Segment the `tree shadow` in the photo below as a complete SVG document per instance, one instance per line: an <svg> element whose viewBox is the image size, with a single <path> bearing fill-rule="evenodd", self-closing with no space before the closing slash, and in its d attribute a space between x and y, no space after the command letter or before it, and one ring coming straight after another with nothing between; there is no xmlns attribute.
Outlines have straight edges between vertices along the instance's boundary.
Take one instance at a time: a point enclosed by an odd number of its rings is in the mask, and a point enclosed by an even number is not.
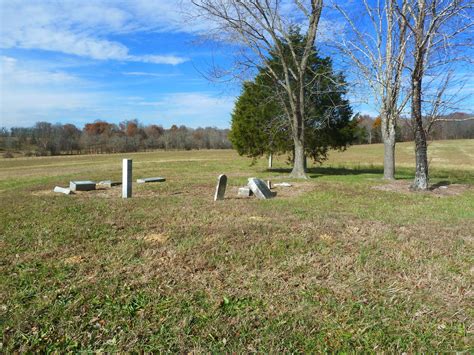
<svg viewBox="0 0 474 355"><path fill-rule="evenodd" d="M451 183L450 181L444 180L431 185L429 188L429 190L434 190L438 188L446 186L446 187L450 185Z"/></svg>
<svg viewBox="0 0 474 355"><path fill-rule="evenodd" d="M356 175L371 174L375 175L379 175L383 174L383 168L375 167L346 168L324 167L315 167L307 169L307 173L310 178L317 178L323 176L334 175L332 176ZM272 168L267 170L268 172L272 172L284 174L290 174L292 170L291 168Z"/></svg>

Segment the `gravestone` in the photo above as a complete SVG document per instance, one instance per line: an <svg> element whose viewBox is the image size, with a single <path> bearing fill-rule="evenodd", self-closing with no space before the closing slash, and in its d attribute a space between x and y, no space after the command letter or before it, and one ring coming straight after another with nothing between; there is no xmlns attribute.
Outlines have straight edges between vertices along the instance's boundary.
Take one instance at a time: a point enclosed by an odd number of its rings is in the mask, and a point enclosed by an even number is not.
<svg viewBox="0 0 474 355"><path fill-rule="evenodd" d="M225 192L226 191L227 179L226 175L222 174L218 176L218 183L216 187L216 193L215 191L214 201L221 200L225 199L224 198Z"/></svg>
<svg viewBox="0 0 474 355"><path fill-rule="evenodd" d="M145 178L137 179L137 183L145 183L158 182L162 182L166 181L166 179L162 177L153 177L149 178Z"/></svg>
<svg viewBox="0 0 474 355"><path fill-rule="evenodd" d="M122 198L131 198L132 196L132 159L123 159L122 174Z"/></svg>
<svg viewBox="0 0 474 355"><path fill-rule="evenodd" d="M271 192L270 190L264 181L260 179L254 178L249 178L248 181L248 185L249 187L256 196L257 198L262 199L268 199L273 198L276 194Z"/></svg>
<svg viewBox="0 0 474 355"><path fill-rule="evenodd" d="M120 182L109 180L104 180L106 181L102 181L98 182L96 186L98 186L100 188L110 188L114 186L117 186L122 184L122 182Z"/></svg>
<svg viewBox="0 0 474 355"><path fill-rule="evenodd" d="M281 183L277 183L273 185L276 187L289 187L293 186L289 183L285 182Z"/></svg>
<svg viewBox="0 0 474 355"><path fill-rule="evenodd" d="M70 181L70 183L69 187L71 191L88 191L95 190L96 188L96 183L92 181Z"/></svg>
<svg viewBox="0 0 474 355"><path fill-rule="evenodd" d="M70 190L72 189L67 188L63 188L63 187L56 186L53 191L57 193L61 193L69 195L74 193Z"/></svg>
<svg viewBox="0 0 474 355"><path fill-rule="evenodd" d="M238 191L238 196L245 197L249 197L253 195L253 193L249 187L240 187Z"/></svg>

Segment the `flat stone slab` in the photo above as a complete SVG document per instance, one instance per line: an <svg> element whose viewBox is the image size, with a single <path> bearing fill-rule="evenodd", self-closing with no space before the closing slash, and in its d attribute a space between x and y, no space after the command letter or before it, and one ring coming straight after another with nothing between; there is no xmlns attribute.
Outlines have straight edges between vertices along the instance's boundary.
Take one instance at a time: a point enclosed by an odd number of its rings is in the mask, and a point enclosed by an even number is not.
<svg viewBox="0 0 474 355"><path fill-rule="evenodd" d="M70 181L70 183L69 187L71 191L88 191L95 190L96 188L96 182L90 181Z"/></svg>
<svg viewBox="0 0 474 355"><path fill-rule="evenodd" d="M279 187L292 187L292 184L285 182L281 183L276 183L272 186Z"/></svg>
<svg viewBox="0 0 474 355"><path fill-rule="evenodd" d="M105 180L97 183L96 186L104 188L110 188L114 186L117 186L122 184L122 182L115 181L109 180Z"/></svg>
<svg viewBox="0 0 474 355"><path fill-rule="evenodd" d="M224 198L227 184L227 176L223 174L220 174L218 178L218 184L217 184L215 193L214 197L214 201L221 200L225 199Z"/></svg>
<svg viewBox="0 0 474 355"><path fill-rule="evenodd" d="M248 181L248 185L257 198L262 199L268 199L272 198L277 194L271 192L267 185L263 180L255 178L249 178Z"/></svg>
<svg viewBox="0 0 474 355"><path fill-rule="evenodd" d="M62 193L68 195L73 194L73 193L69 188L65 188L57 186L52 190L57 193Z"/></svg>
<svg viewBox="0 0 474 355"><path fill-rule="evenodd" d="M137 179L137 183L143 183L160 182L165 182L166 180L165 178L161 177L153 177L149 178L145 178Z"/></svg>
<svg viewBox="0 0 474 355"><path fill-rule="evenodd" d="M249 197L253 195L253 194L252 190L248 187L240 187L238 191L238 196L245 197Z"/></svg>

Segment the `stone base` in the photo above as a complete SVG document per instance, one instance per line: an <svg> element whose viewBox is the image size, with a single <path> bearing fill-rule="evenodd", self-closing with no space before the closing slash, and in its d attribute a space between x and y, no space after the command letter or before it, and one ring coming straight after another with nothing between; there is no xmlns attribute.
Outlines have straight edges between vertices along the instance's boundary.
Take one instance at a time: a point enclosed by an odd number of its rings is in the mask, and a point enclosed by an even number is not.
<svg viewBox="0 0 474 355"><path fill-rule="evenodd" d="M71 191L88 191L95 190L96 188L96 183L92 181L70 181L70 183L69 187Z"/></svg>
<svg viewBox="0 0 474 355"><path fill-rule="evenodd" d="M118 182L109 180L104 180L106 181L101 181L96 184L96 187L103 188L110 188L114 186L117 186L122 184L122 182Z"/></svg>
<svg viewBox="0 0 474 355"><path fill-rule="evenodd" d="M238 191L238 196L243 197L249 197L253 195L253 194L252 190L248 187L240 187Z"/></svg>
<svg viewBox="0 0 474 355"><path fill-rule="evenodd" d="M73 194L73 193L69 188L65 188L57 186L56 186L53 191L57 193L62 193L68 195Z"/></svg>

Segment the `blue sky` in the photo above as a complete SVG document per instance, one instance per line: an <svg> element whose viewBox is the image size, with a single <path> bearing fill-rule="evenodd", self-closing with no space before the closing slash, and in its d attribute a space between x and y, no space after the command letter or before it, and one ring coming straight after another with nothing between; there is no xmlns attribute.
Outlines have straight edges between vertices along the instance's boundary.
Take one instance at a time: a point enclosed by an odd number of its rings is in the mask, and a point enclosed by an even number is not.
<svg viewBox="0 0 474 355"><path fill-rule="evenodd" d="M206 71L210 60L220 60L219 55L208 46L195 44L198 34L205 28L205 24L187 22L183 17L178 5L172 1L98 1L30 1L0 0L1 8L1 126L29 126L40 120L52 122L73 122L79 126L97 119L102 119L113 122L136 118L145 124L154 123L168 127L174 124L184 124L191 127L204 126L228 127L235 97L238 93L238 88L210 83L200 72Z"/></svg>
<svg viewBox="0 0 474 355"><path fill-rule="evenodd" d="M0 126L30 126L39 121L73 123L81 127L86 123L100 119L115 123L134 118L145 124L160 124L165 127L184 124L190 127L206 126L229 127L232 108L240 89L238 84L218 84L209 82L203 75L213 61L225 66L231 63L209 44L195 43L213 24L187 18L182 12L191 9L185 0L0 0L1 11L0 56ZM369 104L355 103L355 110L375 115L375 109ZM338 28L328 22L323 20L323 26Z"/></svg>

